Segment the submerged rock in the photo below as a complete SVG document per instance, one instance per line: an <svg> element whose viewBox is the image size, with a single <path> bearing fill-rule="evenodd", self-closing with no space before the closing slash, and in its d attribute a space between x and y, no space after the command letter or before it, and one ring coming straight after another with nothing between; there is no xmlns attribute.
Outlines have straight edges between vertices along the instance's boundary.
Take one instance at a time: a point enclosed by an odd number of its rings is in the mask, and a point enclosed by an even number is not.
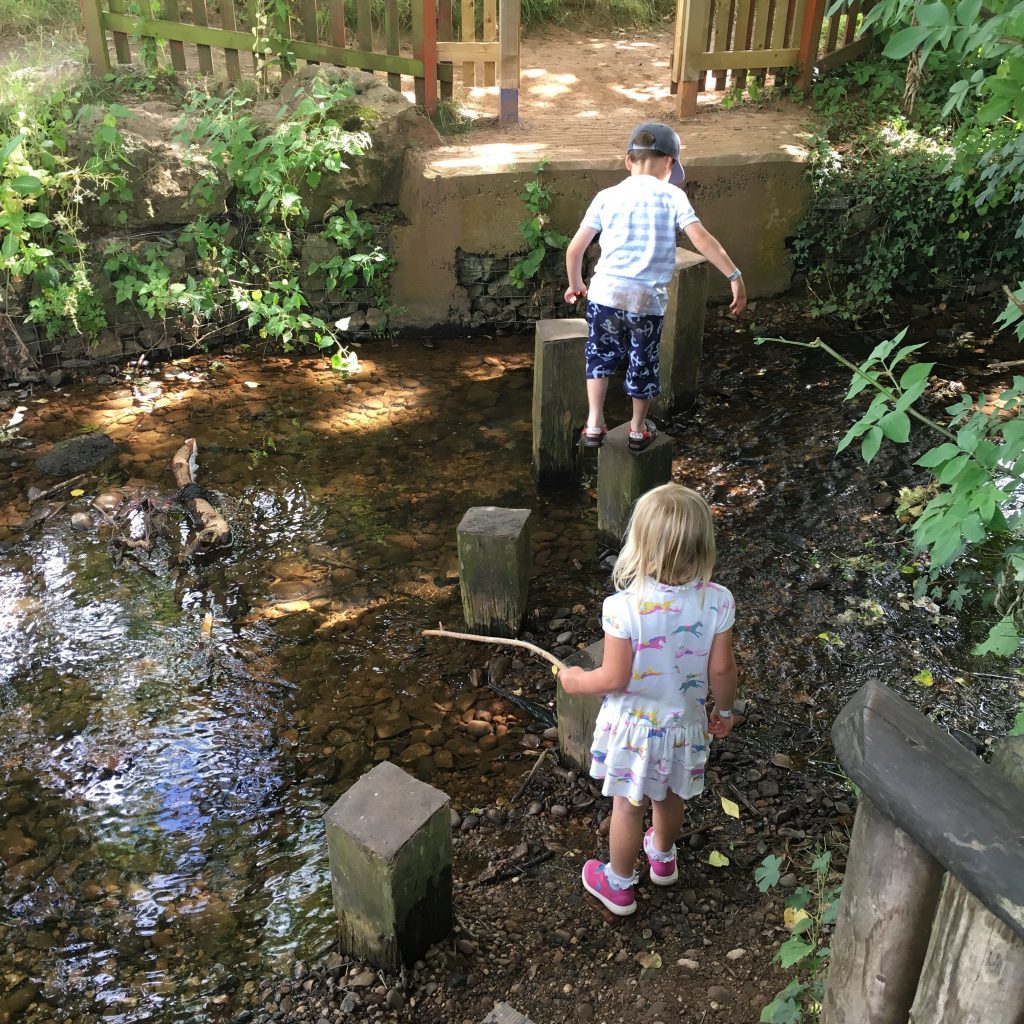
<svg viewBox="0 0 1024 1024"><path fill-rule="evenodd" d="M66 439L55 445L53 449L36 460L35 466L39 472L56 477L70 477L100 464L117 453L114 441L103 432L95 432Z"/></svg>

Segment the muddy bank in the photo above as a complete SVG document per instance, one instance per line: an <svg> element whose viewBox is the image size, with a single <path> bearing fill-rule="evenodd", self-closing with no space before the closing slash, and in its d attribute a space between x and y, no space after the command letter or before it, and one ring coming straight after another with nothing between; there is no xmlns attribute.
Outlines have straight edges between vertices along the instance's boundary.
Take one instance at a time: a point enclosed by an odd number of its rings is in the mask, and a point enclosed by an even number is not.
<svg viewBox="0 0 1024 1024"><path fill-rule="evenodd" d="M854 416L840 404L846 377L813 352L752 348L749 336L718 320L707 338L703 398L668 428L678 443L674 475L710 497L719 527L720 578L738 597L737 651L752 721L714 756L714 794L693 805L679 888L652 894L630 922L606 923L576 882L581 859L593 852L608 807L583 781L544 768L518 806L508 806L522 773L550 740L523 700L545 707L554 695L547 667L489 651L420 638L422 627L459 621L454 527L474 503L533 507L537 518L528 632L545 646L573 648L596 640L608 569L596 545L593 489L537 497L529 468L531 339L374 347L359 378L344 382L308 359L259 359L245 351L184 359L147 374L4 395L28 410L19 435L32 446L2 448L7 483L0 495L0 709L1 940L8 965L0 1012L20 1021L311 1021L386 1017L446 1022L480 1019L493 998L507 998L541 1024L572 1014L627 1021L713 1013L721 1020L753 1020L778 980L768 965L782 915L754 886L751 867L770 849L799 861L821 841L840 848L854 807L826 739L836 708L868 677L883 678L971 745L1005 731L1017 688L1004 664L969 660L970 624L909 600L914 568L889 499L915 476L886 451L870 469L834 445ZM456 810L457 938L406 979L371 979L335 954L321 814L360 772L386 757L451 793ZM236 539L232 551L205 567L175 560L188 532L172 504L165 509L172 527L150 554L115 565L92 497L116 487L131 501L169 502L175 489L169 459L188 436L200 441L200 483L214 491ZM118 453L72 490L32 503L28 488L46 486L33 462L55 442L84 431L110 434ZM975 390L997 382L981 332L968 345L948 343L939 372ZM722 815L716 796L744 797L740 822ZM635 957L658 951L664 967L645 971ZM706 864L710 848L731 857L724 870ZM516 882L514 866L551 851ZM72 513L92 515L90 529L71 530ZM491 866L506 879L478 882ZM933 686L913 681L927 667Z"/></svg>

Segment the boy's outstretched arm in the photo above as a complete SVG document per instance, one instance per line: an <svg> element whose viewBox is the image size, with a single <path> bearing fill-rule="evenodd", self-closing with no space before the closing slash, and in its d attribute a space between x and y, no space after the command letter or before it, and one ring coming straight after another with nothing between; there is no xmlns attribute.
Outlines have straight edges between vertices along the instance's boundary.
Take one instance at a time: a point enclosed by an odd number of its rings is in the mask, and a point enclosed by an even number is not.
<svg viewBox="0 0 1024 1024"><path fill-rule="evenodd" d="M738 269L718 240L699 223L695 222L683 229L693 246L721 272L728 277ZM731 283L733 300L729 311L736 316L746 307L747 299L743 277L739 277Z"/></svg>
<svg viewBox="0 0 1024 1024"><path fill-rule="evenodd" d="M566 265L568 284L564 297L567 303L574 303L577 299L586 297L587 289L582 278L582 265L584 253L596 236L598 232L592 228L582 225L570 242L566 250Z"/></svg>

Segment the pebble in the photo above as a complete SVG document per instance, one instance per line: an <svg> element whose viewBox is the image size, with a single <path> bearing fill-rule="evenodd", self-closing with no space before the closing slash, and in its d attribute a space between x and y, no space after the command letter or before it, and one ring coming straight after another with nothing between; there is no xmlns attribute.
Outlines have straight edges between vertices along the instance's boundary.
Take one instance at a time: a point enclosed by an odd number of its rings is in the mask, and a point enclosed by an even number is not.
<svg viewBox="0 0 1024 1024"><path fill-rule="evenodd" d="M535 816L543 811L544 807L543 802L535 800L528 805L526 813L531 816Z"/></svg>
<svg viewBox="0 0 1024 1024"><path fill-rule="evenodd" d="M688 958L681 958L677 961L677 965L689 971L695 971L699 969L699 963L695 960Z"/></svg>
<svg viewBox="0 0 1024 1024"><path fill-rule="evenodd" d="M71 517L71 524L73 529L77 531L84 532L89 531L93 525L93 520L89 514L82 512L76 512Z"/></svg>
<svg viewBox="0 0 1024 1024"><path fill-rule="evenodd" d="M342 1002L340 1008L343 1013L348 1014L352 1013L360 1006L360 1002L357 996L352 992L348 992Z"/></svg>
<svg viewBox="0 0 1024 1024"><path fill-rule="evenodd" d="M563 929L555 929L552 933L552 940L559 945L565 946L570 944L571 936L569 932Z"/></svg>
<svg viewBox="0 0 1024 1024"><path fill-rule="evenodd" d="M795 888L798 881L796 874L792 872L782 875L779 881L780 886L784 888Z"/></svg>
<svg viewBox="0 0 1024 1024"><path fill-rule="evenodd" d="M746 950L743 948L736 948L729 951L726 955L727 959L731 961L736 961L742 958L746 954Z"/></svg>
<svg viewBox="0 0 1024 1024"><path fill-rule="evenodd" d="M708 997L710 1001L722 1005L731 1005L734 1001L734 996L731 990L721 985L711 985L708 990Z"/></svg>
<svg viewBox="0 0 1024 1024"><path fill-rule="evenodd" d="M551 816L556 817L566 817L568 814L568 809L564 805L558 804L554 804L550 809Z"/></svg>
<svg viewBox="0 0 1024 1024"><path fill-rule="evenodd" d="M392 1009L398 1011L404 1009L406 1001L403 993L398 988L393 988L388 991L386 998L387 1005Z"/></svg>
<svg viewBox="0 0 1024 1024"><path fill-rule="evenodd" d="M453 808L450 809L451 828L454 829L459 828L462 821L462 818L458 811Z"/></svg>

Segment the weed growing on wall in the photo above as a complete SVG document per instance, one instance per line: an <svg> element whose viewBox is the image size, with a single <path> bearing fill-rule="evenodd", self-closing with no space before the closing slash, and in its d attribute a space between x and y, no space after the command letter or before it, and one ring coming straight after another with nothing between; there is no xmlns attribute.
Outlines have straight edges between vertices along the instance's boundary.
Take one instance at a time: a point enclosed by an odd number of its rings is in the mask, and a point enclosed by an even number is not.
<svg viewBox="0 0 1024 1024"><path fill-rule="evenodd" d="M535 167L536 179L527 183L520 197L529 215L520 225L520 231L528 249L526 256L509 268L509 275L512 282L517 288L525 288L527 281L537 274L549 250L564 250L569 240L567 236L552 229L548 213L552 200L551 194L542 181L542 173L548 162L545 158Z"/></svg>
<svg viewBox="0 0 1024 1024"><path fill-rule="evenodd" d="M271 125L260 125L252 115L253 99L237 91L222 98L196 92L187 99L177 140L194 153L203 153L231 183L237 209L234 220L199 217L184 229L176 246L169 241L120 239L106 244L97 262L89 259L80 213L86 204L110 205L119 224L126 221L125 205L133 200L130 183L131 158L118 123L131 111L111 101L103 104L87 159L76 163L69 154L67 141L85 100L98 98L86 89L54 94L31 111L2 112L17 130L0 151L0 272L8 311L20 307L52 337L68 333L92 335L107 325L101 292L109 292L115 304L130 306L144 319L183 323L197 342L220 330L249 328L261 338L279 342L286 350L303 343L328 350L333 366L346 369L353 361L333 327L310 311L305 287L310 275L321 277L333 301L342 302L355 291L369 291L382 315L377 329L387 330L391 260L378 243L381 224L367 224L348 203L327 212L318 232L320 257L303 267L294 233L310 234L309 198L326 176L340 173L350 159L357 159L369 140L364 132L345 129L331 115L354 95L348 83L310 82L290 111L283 107ZM200 176L193 199L210 201L217 182Z"/></svg>

